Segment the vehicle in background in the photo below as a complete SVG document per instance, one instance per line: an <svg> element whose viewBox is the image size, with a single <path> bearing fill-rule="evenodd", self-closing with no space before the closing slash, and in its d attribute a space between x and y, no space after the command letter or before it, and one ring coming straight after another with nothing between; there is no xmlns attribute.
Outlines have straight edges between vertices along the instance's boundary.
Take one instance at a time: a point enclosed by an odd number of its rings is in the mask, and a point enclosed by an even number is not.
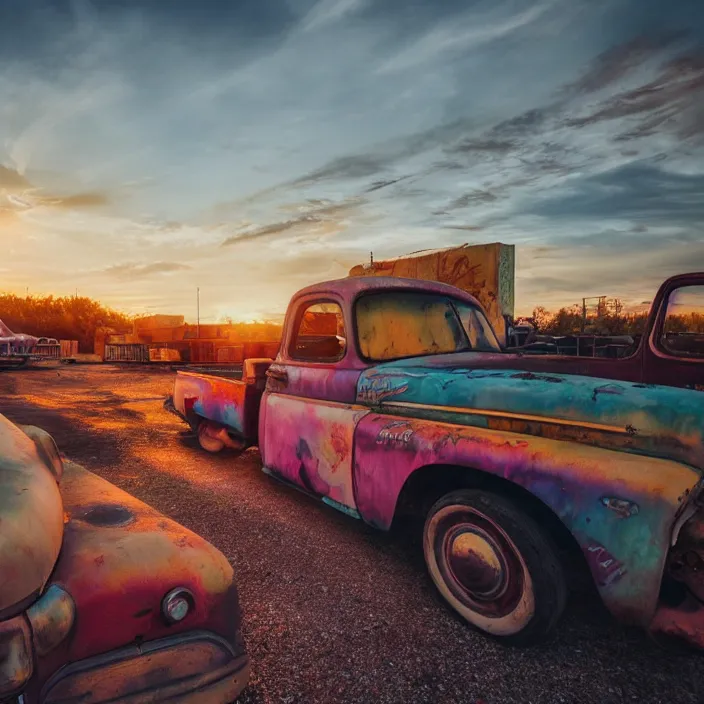
<svg viewBox="0 0 704 704"><path fill-rule="evenodd" d="M196 431L203 449L259 447L265 472L372 526L387 531L398 517L410 514L424 519L424 554L429 573L442 596L470 625L507 641L530 642L551 632L565 604L565 579L555 540L581 551L604 603L617 618L657 633L673 634L704 648L704 510L701 499L704 464L704 394L692 390L608 380L541 370L551 359L505 354L477 299L455 287L416 279L357 277L319 284L299 291L289 305L277 359L246 360L240 380L230 371L178 371L172 397L164 403ZM671 341L668 319L674 287L656 318L654 349L678 359L674 350L687 349L681 363L703 373L695 348ZM571 359L557 357L553 363L562 371Z"/></svg>
<svg viewBox="0 0 704 704"><path fill-rule="evenodd" d="M700 272L669 277L660 287L651 307L643 334L632 336L606 336L586 335L557 337L539 334L525 344L506 349L510 354L547 356L541 363L534 362L532 368L547 371L557 371L644 383L697 388L704 388L704 273ZM558 355L578 358L565 361L555 359Z"/></svg>
<svg viewBox="0 0 704 704"><path fill-rule="evenodd" d="M8 368L13 368L23 366L31 359L36 349L38 342L38 338L30 335L13 333L9 328L1 319L0 322L0 370Z"/></svg>
<svg viewBox="0 0 704 704"><path fill-rule="evenodd" d="M63 461L51 436L35 426L16 426L0 415L0 687L0 702L18 704L48 704L167 701L198 704L225 704L235 699L247 683L249 665L241 634L241 619L232 566L212 544L76 464Z"/></svg>

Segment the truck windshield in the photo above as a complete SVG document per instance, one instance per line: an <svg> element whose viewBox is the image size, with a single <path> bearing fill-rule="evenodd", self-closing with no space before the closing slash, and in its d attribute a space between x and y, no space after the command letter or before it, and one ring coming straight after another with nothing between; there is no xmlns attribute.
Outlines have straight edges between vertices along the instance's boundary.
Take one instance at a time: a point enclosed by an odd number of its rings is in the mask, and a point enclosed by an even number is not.
<svg viewBox="0 0 704 704"><path fill-rule="evenodd" d="M359 299L356 305L356 322L361 355L366 359L378 361L473 350L477 351L498 352L500 348L491 327L480 309L443 295L403 291L391 291L365 295Z"/></svg>

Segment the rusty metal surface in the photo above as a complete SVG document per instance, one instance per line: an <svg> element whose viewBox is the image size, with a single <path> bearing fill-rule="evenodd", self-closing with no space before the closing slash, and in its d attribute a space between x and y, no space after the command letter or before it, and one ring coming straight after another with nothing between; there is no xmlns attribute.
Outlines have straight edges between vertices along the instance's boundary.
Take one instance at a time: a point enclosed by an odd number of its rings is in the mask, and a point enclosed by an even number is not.
<svg viewBox="0 0 704 704"><path fill-rule="evenodd" d="M51 578L51 588L28 614L38 626L35 638L37 648L36 673L27 687L28 701L39 701L39 690L63 666L138 643L144 651L152 641L169 637L189 638L192 631L206 631L224 640L236 657L244 654L238 598L232 568L224 556L208 542L102 479L73 463L67 463L61 487L66 515L66 523L61 554ZM161 612L162 598L176 587L186 588L193 596L193 608L182 622L168 624ZM159 687L171 688L179 678L180 657L167 668L150 666L148 658L135 667L135 678L143 670L151 673L154 701L160 700ZM118 668L99 676L116 692L127 692L132 685L130 668ZM205 679L219 669L217 663L201 663L200 675ZM75 612L75 623L66 636L67 619ZM177 699L173 701L204 701L192 695L191 699ZM61 588L70 598L71 610L68 600L56 588ZM233 692L232 681L222 691Z"/></svg>
<svg viewBox="0 0 704 704"><path fill-rule="evenodd" d="M31 630L24 615L5 621L0 621L0 697L3 701L6 696L19 693L33 673L32 642Z"/></svg>
<svg viewBox="0 0 704 704"><path fill-rule="evenodd" d="M267 423L261 450L264 464L273 468L284 478L311 492L330 499L353 510L356 506L352 467L354 433L356 425L368 411L362 408L269 393L266 402Z"/></svg>
<svg viewBox="0 0 704 704"><path fill-rule="evenodd" d="M198 536L112 485L73 463L67 463L62 485L62 494L68 519L61 558L52 577L52 582L64 588L73 598L78 616L75 629L60 655L62 659L73 661L123 646L137 638L152 639L197 628L206 628L233 637L239 620L237 603L232 603L233 571L226 559L215 547ZM179 625L167 625L160 614L161 598L175 586L184 586L195 595L195 610Z"/></svg>
<svg viewBox="0 0 704 704"><path fill-rule="evenodd" d="M69 634L74 624L76 610L73 600L67 592L53 583L46 591L27 611L27 615L32 631L32 641L37 655L42 656L46 655L61 644Z"/></svg>
<svg viewBox="0 0 704 704"><path fill-rule="evenodd" d="M147 363L150 361L149 350L149 346L145 344L105 344L103 354L105 362L124 362Z"/></svg>
<svg viewBox="0 0 704 704"><path fill-rule="evenodd" d="M248 392L248 385L240 380L210 375L180 371L177 375L174 388L173 402L177 411L188 418L194 415L207 419L228 427L244 438L247 434L248 421L251 416L247 416L247 399L252 397Z"/></svg>
<svg viewBox="0 0 704 704"><path fill-rule="evenodd" d="M503 314L513 316L514 310L515 246L498 243L464 246L421 252L383 261L375 261L372 266L356 266L350 270L349 275L355 277L361 276L398 277L443 282L468 292L479 300L499 334L505 334Z"/></svg>
<svg viewBox="0 0 704 704"><path fill-rule="evenodd" d="M53 474L57 482L60 482L63 472L63 463L57 446L52 436L42 429L35 426L23 425L18 426L34 443L38 454L45 464Z"/></svg>
<svg viewBox="0 0 704 704"><path fill-rule="evenodd" d="M704 605L692 596L688 596L686 600L676 606L672 606L665 604L660 605L649 627L652 633L665 635L704 650Z"/></svg>
<svg viewBox="0 0 704 704"><path fill-rule="evenodd" d="M54 566L62 544L63 524L63 508L56 477L45 462L33 440L19 428L0 415L0 538L0 618L19 604L43 588Z"/></svg>
<svg viewBox="0 0 704 704"><path fill-rule="evenodd" d="M41 704L72 704L77 701L93 704L151 704L157 701L168 701L177 704L230 704L246 686L249 674L249 665L246 656L234 652L227 642L206 632L195 632L187 636L165 639L142 646L132 646L101 656L70 665L47 684L41 698Z"/></svg>
<svg viewBox="0 0 704 704"><path fill-rule="evenodd" d="M538 435L677 460L704 470L704 395L697 391L600 380L589 377L553 374L535 374L512 369L487 371L480 368L463 366L463 361L471 361L471 353L453 355L450 364L430 357L388 363L365 371L359 380L358 402L384 407L385 412Z"/></svg>
<svg viewBox="0 0 704 704"><path fill-rule="evenodd" d="M678 463L570 443L474 427L465 427L417 419L401 419L374 413L361 419L355 434L355 480L357 508L365 520L381 528L388 528L393 518L398 497L406 481L416 469L431 466L462 466L493 474L523 487L552 509L574 536L585 554L596 584L607 607L624 620L647 624L656 605L665 558L668 552L671 530L677 511L700 479L699 472ZM637 514L627 517L610 507L603 499L624 499L639 507Z"/></svg>

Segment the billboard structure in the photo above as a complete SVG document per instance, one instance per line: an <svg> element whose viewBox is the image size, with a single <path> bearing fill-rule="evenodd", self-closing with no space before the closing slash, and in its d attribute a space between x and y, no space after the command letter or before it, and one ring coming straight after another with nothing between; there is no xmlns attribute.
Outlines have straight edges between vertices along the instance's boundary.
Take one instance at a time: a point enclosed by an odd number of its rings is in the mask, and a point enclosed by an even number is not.
<svg viewBox="0 0 704 704"><path fill-rule="evenodd" d="M506 316L513 318L515 301L515 246L498 243L477 245L464 245L443 249L425 250L382 261L371 261L367 264L354 266L349 272L349 276L390 276L437 281L455 286L473 295L480 301L497 333L501 339L506 340Z"/></svg>

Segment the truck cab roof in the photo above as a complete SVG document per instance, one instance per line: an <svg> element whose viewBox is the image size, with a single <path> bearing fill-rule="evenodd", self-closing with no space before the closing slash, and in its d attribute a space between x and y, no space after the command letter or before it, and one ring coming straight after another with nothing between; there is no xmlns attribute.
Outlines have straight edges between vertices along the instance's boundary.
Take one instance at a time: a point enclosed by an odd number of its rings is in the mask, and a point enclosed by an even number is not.
<svg viewBox="0 0 704 704"><path fill-rule="evenodd" d="M387 290L396 290L415 291L450 296L481 308L479 301L472 295L460 289L450 285L433 281L395 277L350 277L313 284L298 291L292 298L292 304L302 297L319 294L336 294L350 302L359 295L368 291Z"/></svg>

